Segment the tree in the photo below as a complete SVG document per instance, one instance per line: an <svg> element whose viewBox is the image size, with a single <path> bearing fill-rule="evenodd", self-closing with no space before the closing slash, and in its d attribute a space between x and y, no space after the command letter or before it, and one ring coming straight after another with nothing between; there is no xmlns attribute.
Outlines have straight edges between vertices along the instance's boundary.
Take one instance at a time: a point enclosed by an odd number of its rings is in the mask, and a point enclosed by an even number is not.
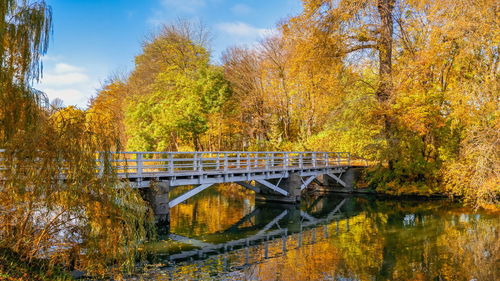
<svg viewBox="0 0 500 281"><path fill-rule="evenodd" d="M96 155L98 151L109 151L113 148L120 149L108 128L89 123L87 113L74 107L63 108L50 111L45 94L32 88L32 83L38 79L41 71L39 59L46 51L51 30L51 9L44 1L8 0L0 3L0 147L1 151L0 216L0 272L8 278L27 278L21 274L27 273L30 278L57 278L51 274L61 267L65 269L83 269L90 273L103 274L110 271L110 265L116 270L131 269L138 252L138 247L145 237L147 222L146 212L147 208L137 192L128 188L116 188L119 182L110 168L110 161L104 161L104 173L100 176L96 173ZM29 276L31 266L39 266L43 276ZM61 181L62 173L66 177ZM102 159L109 159L108 154Z"/></svg>
<svg viewBox="0 0 500 281"><path fill-rule="evenodd" d="M267 137L268 125L266 121L266 111L264 97L265 91L264 91L259 58L257 54L252 50L234 47L226 50L223 55L222 59L224 66L224 76L229 81L234 92L233 96L236 103L238 112L237 117L238 121L243 124L241 134L244 136L241 145L242 148L247 149L252 147L256 144L267 141Z"/></svg>
<svg viewBox="0 0 500 281"><path fill-rule="evenodd" d="M128 146L130 149L149 150L178 150L186 147L196 150L202 149L203 145L201 141L202 136L209 128L209 116L221 111L223 105L231 94L230 88L219 69L209 64L209 53L201 42L194 41L194 34L202 34L204 31L194 32L189 25L181 24L165 26L162 31L152 40L144 46L144 53L136 57L136 68L129 78L131 93L127 101L126 116L127 131L130 138ZM141 81L141 89L136 92L137 86L137 81Z"/></svg>
<svg viewBox="0 0 500 281"><path fill-rule="evenodd" d="M465 197L468 202L482 205L494 203L498 194L498 141L498 52L497 11L494 1L443 1L349 0L342 1L322 0L303 0L303 12L279 24L277 34L265 39L257 48L230 48L223 57L225 77L231 82L239 109L238 118L246 125L245 142L250 149L286 149L345 150L355 155L378 161L378 165L369 171L370 186L382 192L398 194L428 194L448 192ZM464 5L469 7L465 13L462 9Z"/></svg>
<svg viewBox="0 0 500 281"><path fill-rule="evenodd" d="M129 90L126 83L117 78L116 79L112 79L100 90L98 95L90 101L90 105L88 111L88 121L94 123L96 127L107 127L107 132L113 132L114 136L117 136L120 146L125 147L127 139L125 133L125 127L124 123L125 115L124 111L125 107L125 100L129 94Z"/></svg>

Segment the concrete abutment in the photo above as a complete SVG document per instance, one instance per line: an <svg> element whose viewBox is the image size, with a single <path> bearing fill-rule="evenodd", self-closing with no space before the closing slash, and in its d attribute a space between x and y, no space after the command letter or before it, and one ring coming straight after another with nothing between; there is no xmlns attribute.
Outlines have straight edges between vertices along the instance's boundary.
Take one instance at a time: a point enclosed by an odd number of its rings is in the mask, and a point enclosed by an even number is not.
<svg viewBox="0 0 500 281"><path fill-rule="evenodd" d="M317 180L321 185L316 189L321 192L342 192L349 193L353 192L356 182L360 176L361 173L364 168L352 167L340 174L335 174L331 175L327 174L318 175Z"/></svg>
<svg viewBox="0 0 500 281"><path fill-rule="evenodd" d="M146 188L143 188L141 194L144 200L147 201L151 208L155 217L156 226L159 234L165 234L169 232L170 221L169 194L170 187L168 182L161 181L163 182L157 182Z"/></svg>
<svg viewBox="0 0 500 281"><path fill-rule="evenodd" d="M260 188L260 193L256 193L255 198L256 201L276 202L281 203L287 203L292 204L297 203L301 201L301 191L302 179L298 173L290 172L288 178L274 179L268 180L268 182L280 188L288 193L288 195L284 195L272 190L266 186L260 183L256 183L256 187Z"/></svg>

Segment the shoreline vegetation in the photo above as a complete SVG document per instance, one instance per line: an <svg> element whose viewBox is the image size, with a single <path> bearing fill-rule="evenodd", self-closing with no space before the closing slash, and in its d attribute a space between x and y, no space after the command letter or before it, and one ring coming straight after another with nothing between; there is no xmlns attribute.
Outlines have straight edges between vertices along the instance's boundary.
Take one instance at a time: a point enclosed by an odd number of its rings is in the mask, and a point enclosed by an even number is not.
<svg viewBox="0 0 500 281"><path fill-rule="evenodd" d="M144 242L155 237L152 212L137 191L130 188L115 189L118 180L107 161L100 176L95 171L95 156L97 151L197 151L201 150L276 151L346 151L373 164L364 175L360 185L376 192L397 195L417 194L422 195L442 194L459 199L468 207L498 210L500 189L499 52L498 5L495 0L468 1L344 0L302 0L303 12L279 22L275 33L263 39L254 47L236 46L226 49L218 65L211 61L209 34L204 26L183 20L167 25L144 42L142 53L135 57L135 68L128 74L111 77L84 109L63 105L60 100L49 101L44 93L32 88L42 73L41 58L47 51L52 29L52 9L42 0L3 0L0 6L0 143L2 162L0 196L0 278L14 280L67 278L62 271L81 270L93 276L119 276L134 269L135 261L141 258L141 248ZM65 183L57 180L62 169L67 175Z"/></svg>

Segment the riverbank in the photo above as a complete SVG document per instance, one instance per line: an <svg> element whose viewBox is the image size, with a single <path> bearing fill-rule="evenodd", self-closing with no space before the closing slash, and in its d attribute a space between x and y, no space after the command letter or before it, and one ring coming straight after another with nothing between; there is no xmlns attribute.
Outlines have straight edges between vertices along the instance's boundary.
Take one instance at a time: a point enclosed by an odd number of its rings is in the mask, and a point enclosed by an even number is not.
<svg viewBox="0 0 500 281"><path fill-rule="evenodd" d="M374 196L378 198L402 199L408 200L429 199L440 199L438 200L447 199L452 199L449 195L444 194L440 194L436 193L428 195L416 194L393 194L389 193L379 192L375 190L366 188L357 188L350 190L333 190L328 193L336 194L357 194L364 195L362 194L370 195ZM460 197L455 197L454 199L460 199Z"/></svg>
<svg viewBox="0 0 500 281"><path fill-rule="evenodd" d="M62 267L50 267L47 260L33 260L29 262L21 259L18 254L8 249L0 248L0 280L32 280L37 281L68 280L73 280L72 276L66 272Z"/></svg>

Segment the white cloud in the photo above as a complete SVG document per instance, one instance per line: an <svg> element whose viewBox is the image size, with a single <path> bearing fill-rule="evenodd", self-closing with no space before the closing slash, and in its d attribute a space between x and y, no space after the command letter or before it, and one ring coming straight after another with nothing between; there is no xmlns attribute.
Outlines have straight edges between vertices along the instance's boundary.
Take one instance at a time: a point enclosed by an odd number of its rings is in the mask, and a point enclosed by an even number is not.
<svg viewBox="0 0 500 281"><path fill-rule="evenodd" d="M43 91L48 95L50 102L57 98L63 100L65 106L74 105L81 107L86 107L89 97L81 90L73 88L53 89L55 88L43 88Z"/></svg>
<svg viewBox="0 0 500 281"><path fill-rule="evenodd" d="M48 62L49 67L44 67L44 74L40 82L35 87L46 93L50 100L51 101L57 98L62 99L65 105L75 105L81 107L85 107L89 99L95 92L99 84L91 79L86 72L85 68L76 66L65 62L61 62L60 59L53 59Z"/></svg>
<svg viewBox="0 0 500 281"><path fill-rule="evenodd" d="M49 87L69 85L72 85L86 82L90 79L85 73L85 69L65 63L56 63L54 67L50 69L43 75L42 84Z"/></svg>
<svg viewBox="0 0 500 281"><path fill-rule="evenodd" d="M252 8L247 5L243 4L239 3L241 4L237 4L233 6L232 6L231 10L234 14L241 15L245 15L250 13L251 11L252 13Z"/></svg>
<svg viewBox="0 0 500 281"><path fill-rule="evenodd" d="M256 39L274 34L276 30L272 29L258 28L250 25L243 22L226 22L224 23L220 23L216 25L217 29L225 33L236 37L243 38L252 39Z"/></svg>
<svg viewBox="0 0 500 281"><path fill-rule="evenodd" d="M82 72L83 70L84 69L75 66L64 63L57 63L55 67L55 72L60 74L74 72Z"/></svg>
<svg viewBox="0 0 500 281"><path fill-rule="evenodd" d="M62 58L59 56L54 56L44 55L42 58L42 60L43 62L54 61L60 60Z"/></svg>
<svg viewBox="0 0 500 281"><path fill-rule="evenodd" d="M55 69L55 74L48 72L48 73L44 75L42 80L44 85L50 86L54 86L71 85L85 82L89 79L87 75L86 74L77 72L65 73L59 74Z"/></svg>

